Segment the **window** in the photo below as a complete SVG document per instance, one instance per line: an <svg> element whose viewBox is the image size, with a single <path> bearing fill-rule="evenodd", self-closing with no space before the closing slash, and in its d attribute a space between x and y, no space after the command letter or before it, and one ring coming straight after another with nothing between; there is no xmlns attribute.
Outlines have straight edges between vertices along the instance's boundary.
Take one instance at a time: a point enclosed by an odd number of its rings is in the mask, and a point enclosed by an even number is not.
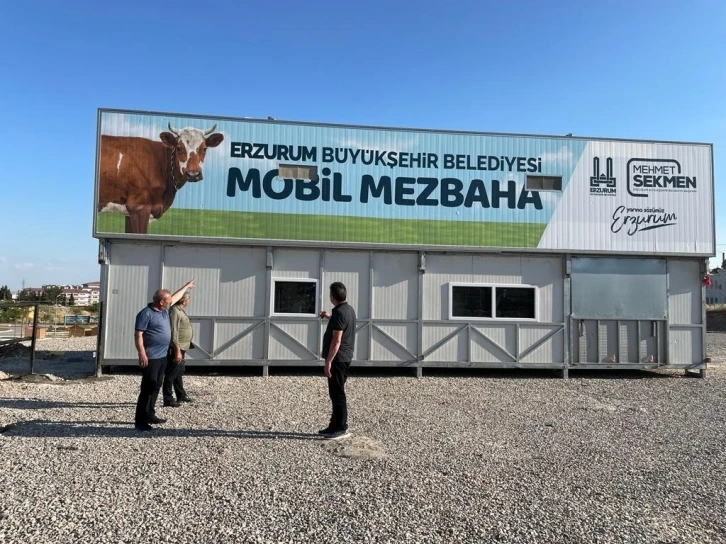
<svg viewBox="0 0 726 544"><path fill-rule="evenodd" d="M279 164L278 169L278 177L285 179L293 179L314 180L318 180L317 165L303 165L283 164Z"/></svg>
<svg viewBox="0 0 726 544"><path fill-rule="evenodd" d="M496 316L500 318L529 319L535 319L535 289L528 287L496 287Z"/></svg>
<svg viewBox="0 0 726 544"><path fill-rule="evenodd" d="M276 315L294 315L317 316L317 295L318 291L316 279L297 279L285 278L273 279L272 302L272 313Z"/></svg>
<svg viewBox="0 0 726 544"><path fill-rule="evenodd" d="M456 285L451 287L451 313L450 317L465 318L492 318L492 287Z"/></svg>
<svg viewBox="0 0 726 544"><path fill-rule="evenodd" d="M562 191L562 176L544 176L528 175L526 179L526 190L531 191Z"/></svg>
<svg viewBox="0 0 726 544"><path fill-rule="evenodd" d="M519 285L493 285L459 284L449 283L449 319L529 319L533 320L537 318L536 307L536 287Z"/></svg>

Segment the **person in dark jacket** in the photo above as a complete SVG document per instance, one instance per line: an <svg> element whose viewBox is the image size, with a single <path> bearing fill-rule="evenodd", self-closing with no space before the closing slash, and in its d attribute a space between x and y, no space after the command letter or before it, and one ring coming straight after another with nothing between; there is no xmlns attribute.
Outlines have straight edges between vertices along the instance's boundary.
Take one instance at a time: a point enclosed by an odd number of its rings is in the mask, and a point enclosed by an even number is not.
<svg viewBox="0 0 726 544"><path fill-rule="evenodd" d="M330 285L330 302L334 306L331 314L324 310L320 312L319 317L329 319L323 340L322 356L325 360L324 373L328 380L328 388L332 406L332 414L328 427L317 432L326 438L336 440L351 436L348 427L348 413L345 386L348 376L348 372L354 355L356 320L356 315L352 306L346 302L347 296L347 290L344 284L340 282L335 282Z"/></svg>

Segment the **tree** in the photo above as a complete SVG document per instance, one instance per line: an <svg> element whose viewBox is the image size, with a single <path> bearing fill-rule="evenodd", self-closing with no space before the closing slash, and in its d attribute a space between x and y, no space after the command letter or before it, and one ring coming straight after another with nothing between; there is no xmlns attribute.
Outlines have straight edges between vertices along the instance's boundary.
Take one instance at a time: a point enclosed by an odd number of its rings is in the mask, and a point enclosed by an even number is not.
<svg viewBox="0 0 726 544"><path fill-rule="evenodd" d="M23 314L23 308L16 308L9 307L0 309L0 321L5 322L13 323L17 322L17 320L22 318Z"/></svg>
<svg viewBox="0 0 726 544"><path fill-rule="evenodd" d="M25 289L20 291L17 298L18 301L22 301L37 302L38 298L37 294L33 291L29 289Z"/></svg>
<svg viewBox="0 0 726 544"><path fill-rule="evenodd" d="M3 285L5 286L0 287L0 300L12 300L12 294L10 290L7 285Z"/></svg>
<svg viewBox="0 0 726 544"><path fill-rule="evenodd" d="M71 293L68 303L69 306L73 306L75 305L75 301L73 293L72 295Z"/></svg>
<svg viewBox="0 0 726 544"><path fill-rule="evenodd" d="M56 300L61 293L62 288L57 286L45 286L43 293L43 300L50 302L51 304L55 304Z"/></svg>

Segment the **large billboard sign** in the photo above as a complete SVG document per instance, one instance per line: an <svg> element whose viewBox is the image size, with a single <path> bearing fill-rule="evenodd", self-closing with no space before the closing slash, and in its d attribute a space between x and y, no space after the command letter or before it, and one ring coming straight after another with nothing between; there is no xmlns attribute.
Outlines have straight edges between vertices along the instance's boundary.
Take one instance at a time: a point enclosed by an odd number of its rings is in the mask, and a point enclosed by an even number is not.
<svg viewBox="0 0 726 544"><path fill-rule="evenodd" d="M358 127L102 110L99 114L94 235L100 238L129 237L256 243L276 241L422 248L513 249L714 255L712 148L707 144L661 143Z"/></svg>

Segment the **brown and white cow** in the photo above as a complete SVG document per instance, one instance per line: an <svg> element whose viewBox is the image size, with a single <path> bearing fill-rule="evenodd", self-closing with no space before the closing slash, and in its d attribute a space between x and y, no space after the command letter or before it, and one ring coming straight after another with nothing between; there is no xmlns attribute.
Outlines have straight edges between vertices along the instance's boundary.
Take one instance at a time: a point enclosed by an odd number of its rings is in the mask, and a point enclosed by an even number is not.
<svg viewBox="0 0 726 544"><path fill-rule="evenodd" d="M219 133L214 133L216 125L206 131L190 128L176 130L169 124L169 132L160 132L160 141L137 137L101 136L101 152L99 172L99 197L97 205L98 212L111 211L126 214L126 233L146 234L150 220L159 219L172 204L178 190L188 182L200 182L203 178L202 167L207 148L219 146L224 137Z"/></svg>

